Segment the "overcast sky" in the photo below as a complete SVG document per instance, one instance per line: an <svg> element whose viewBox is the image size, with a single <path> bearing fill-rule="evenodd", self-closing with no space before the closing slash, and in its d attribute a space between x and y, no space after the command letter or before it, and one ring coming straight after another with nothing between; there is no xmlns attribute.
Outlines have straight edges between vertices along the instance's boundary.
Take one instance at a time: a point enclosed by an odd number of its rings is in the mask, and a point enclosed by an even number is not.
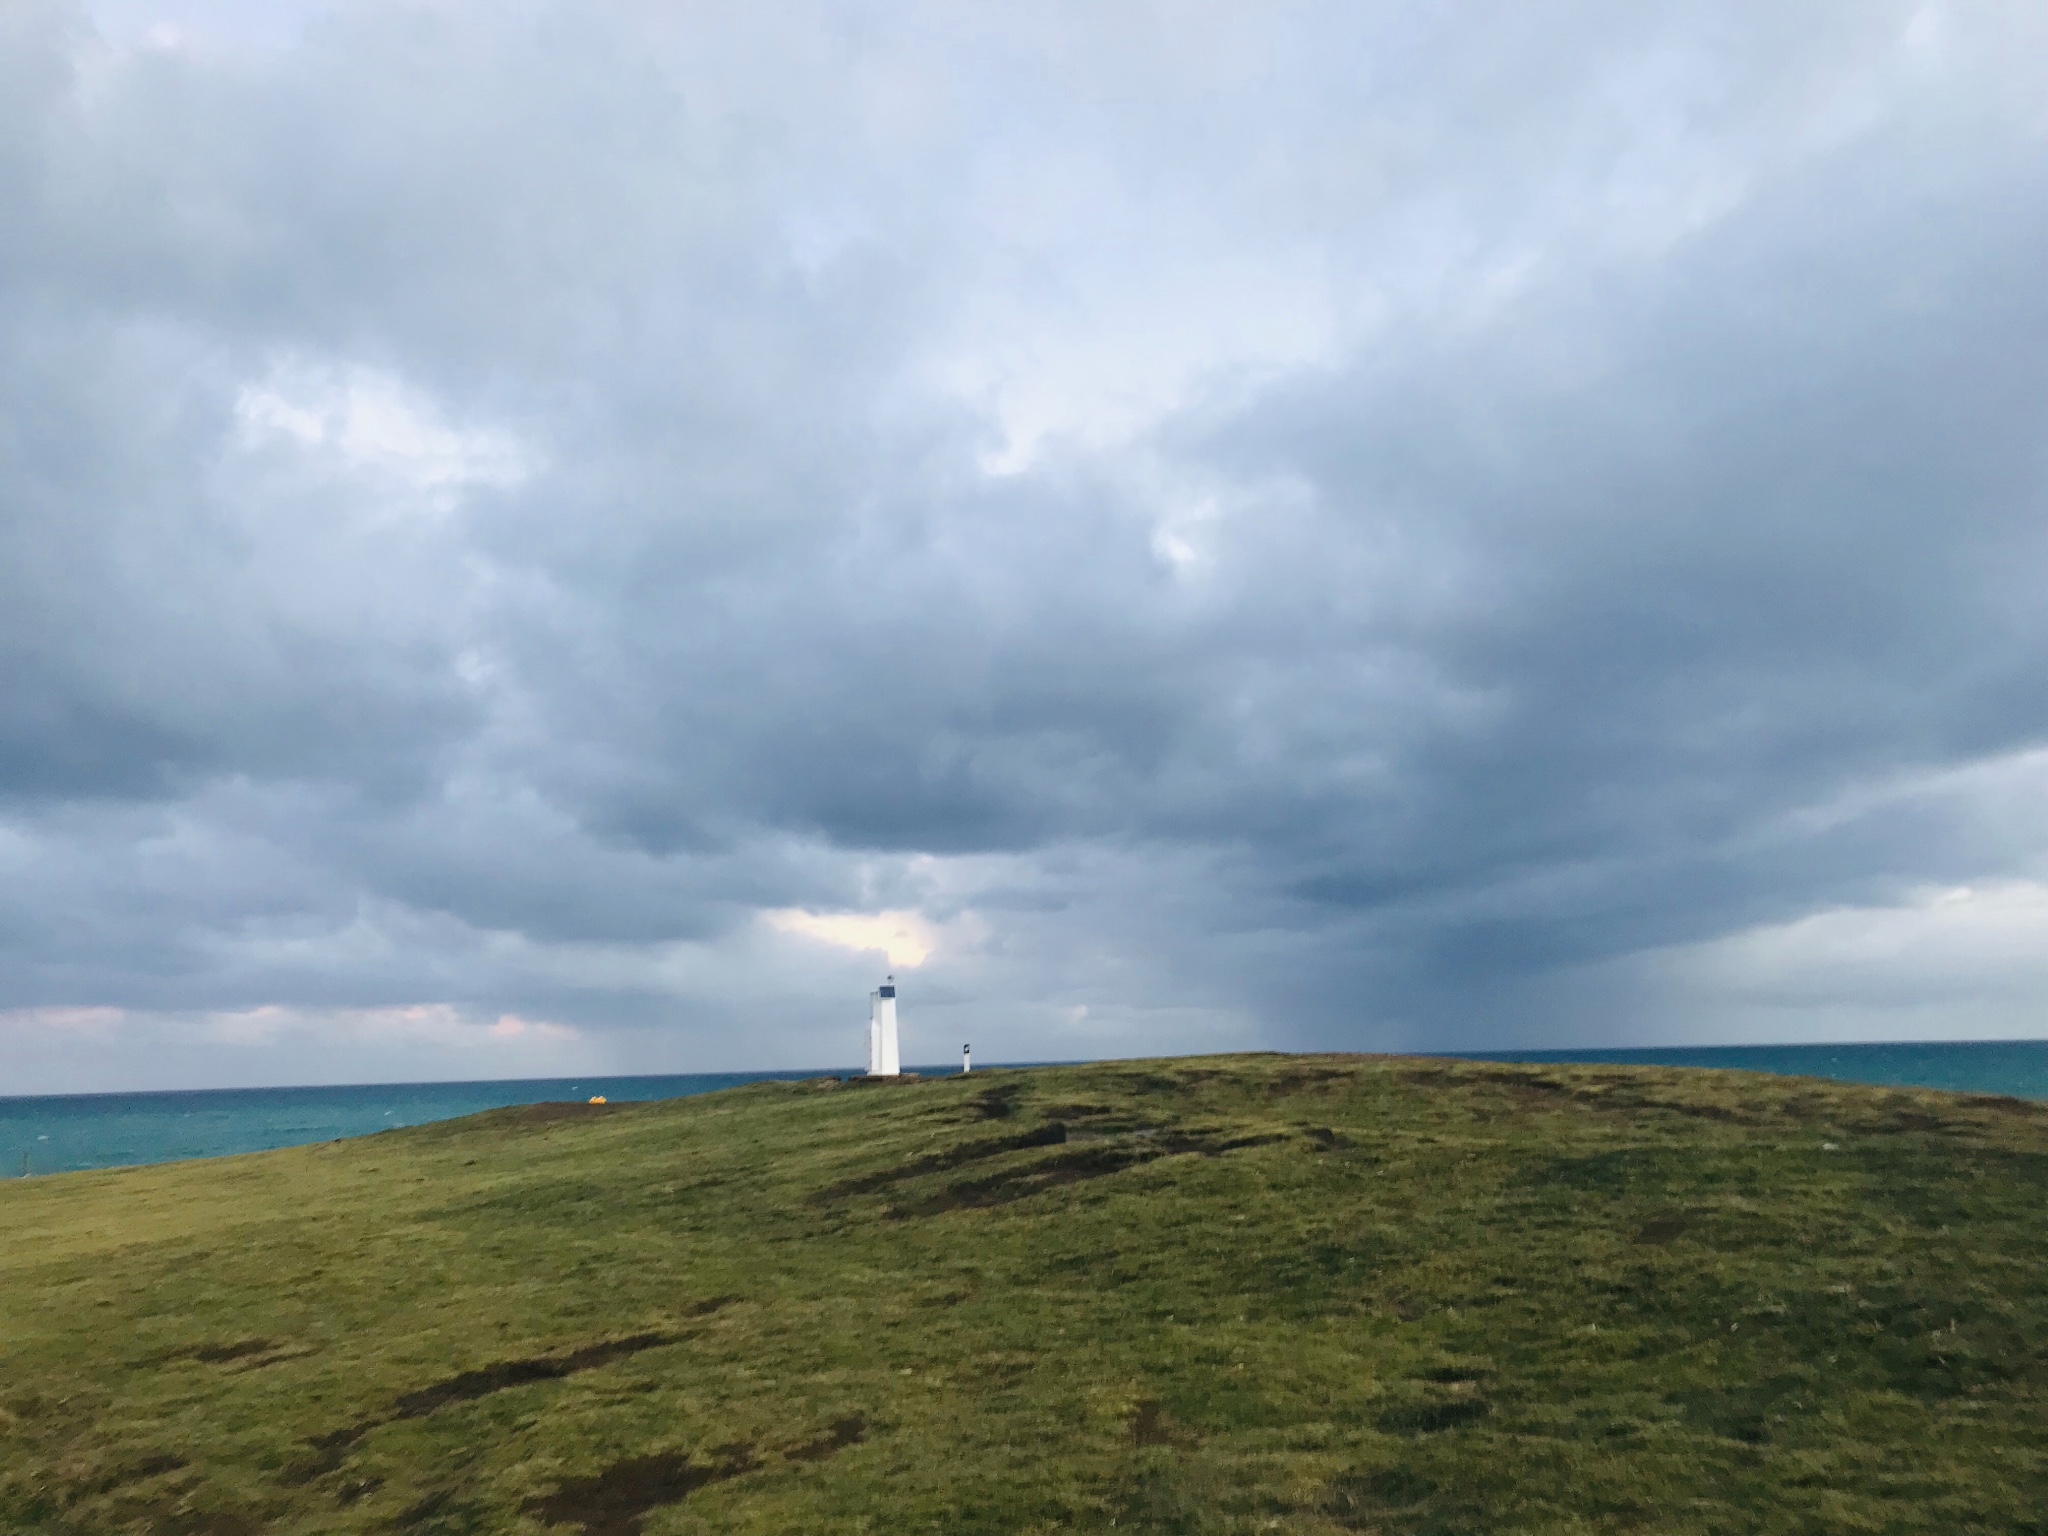
<svg viewBox="0 0 2048 1536"><path fill-rule="evenodd" d="M1261 1047L1381 1049L2048 1035L2048 7L2025 3L1076 3L10 0L0 7L0 1092L847 1065L863 1057L868 988L899 973L907 1061L1054 1059Z"/></svg>

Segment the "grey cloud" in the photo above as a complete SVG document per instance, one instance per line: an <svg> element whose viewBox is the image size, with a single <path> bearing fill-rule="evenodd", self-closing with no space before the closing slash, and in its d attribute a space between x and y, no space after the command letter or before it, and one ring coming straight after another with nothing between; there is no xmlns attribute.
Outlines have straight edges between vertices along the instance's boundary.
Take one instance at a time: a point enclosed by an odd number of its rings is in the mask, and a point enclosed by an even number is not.
<svg viewBox="0 0 2048 1536"><path fill-rule="evenodd" d="M1839 7L1753 19L1681 6L1527 8L1195 10L1178 29L1072 7L999 15L756 13L352 6L244 54L108 45L59 6L23 7L9 24L0 125L0 372L0 721L0 1010L111 1004L143 1013L441 1006L565 1021L628 1064L749 1065L808 1043L874 959L765 937L760 912L909 910L980 925L920 969L932 1024L998 1031L1016 1056L1237 1044L1465 1043L1718 1029L1647 957L1934 883L2043 876L2048 843L1963 800L1885 802L1822 826L1802 816L1871 784L2012 757L2048 738L2041 634L2044 155L2028 82L2044 40L2026 11Z"/></svg>

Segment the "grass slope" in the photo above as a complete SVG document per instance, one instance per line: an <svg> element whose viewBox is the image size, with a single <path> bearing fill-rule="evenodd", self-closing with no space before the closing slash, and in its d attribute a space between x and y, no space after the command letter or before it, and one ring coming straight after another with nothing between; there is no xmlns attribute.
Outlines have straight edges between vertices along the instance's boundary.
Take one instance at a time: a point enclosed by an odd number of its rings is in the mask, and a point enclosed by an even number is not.
<svg viewBox="0 0 2048 1536"><path fill-rule="evenodd" d="M762 1084L669 1103L511 1110L319 1146L197 1163L11 1181L0 1190L0 1530L41 1536L722 1532L2048 1532L2048 1105L1697 1070L1242 1056L993 1073L918 1082Z"/></svg>

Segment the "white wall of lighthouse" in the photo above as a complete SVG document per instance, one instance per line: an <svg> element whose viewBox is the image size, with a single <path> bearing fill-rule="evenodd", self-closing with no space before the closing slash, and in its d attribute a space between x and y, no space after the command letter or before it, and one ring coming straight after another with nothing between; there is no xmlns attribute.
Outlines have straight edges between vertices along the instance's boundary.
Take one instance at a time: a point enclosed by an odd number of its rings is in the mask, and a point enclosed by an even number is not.
<svg viewBox="0 0 2048 1536"><path fill-rule="evenodd" d="M892 974L871 996L871 1012L869 1028L869 1056L868 1075L895 1076L901 1073L897 1018L896 991Z"/></svg>

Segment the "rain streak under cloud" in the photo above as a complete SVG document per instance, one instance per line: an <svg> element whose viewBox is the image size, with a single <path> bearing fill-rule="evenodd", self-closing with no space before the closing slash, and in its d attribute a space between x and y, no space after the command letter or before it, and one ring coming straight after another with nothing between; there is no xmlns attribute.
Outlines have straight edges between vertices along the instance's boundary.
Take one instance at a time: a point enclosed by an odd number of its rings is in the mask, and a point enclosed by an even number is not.
<svg viewBox="0 0 2048 1536"><path fill-rule="evenodd" d="M0 22L0 1092L851 1064L880 971L901 972L906 1060L1065 1058L1238 1048L1448 1048L2048 1034L2048 14L2036 4L1022 6L16 0Z"/></svg>

